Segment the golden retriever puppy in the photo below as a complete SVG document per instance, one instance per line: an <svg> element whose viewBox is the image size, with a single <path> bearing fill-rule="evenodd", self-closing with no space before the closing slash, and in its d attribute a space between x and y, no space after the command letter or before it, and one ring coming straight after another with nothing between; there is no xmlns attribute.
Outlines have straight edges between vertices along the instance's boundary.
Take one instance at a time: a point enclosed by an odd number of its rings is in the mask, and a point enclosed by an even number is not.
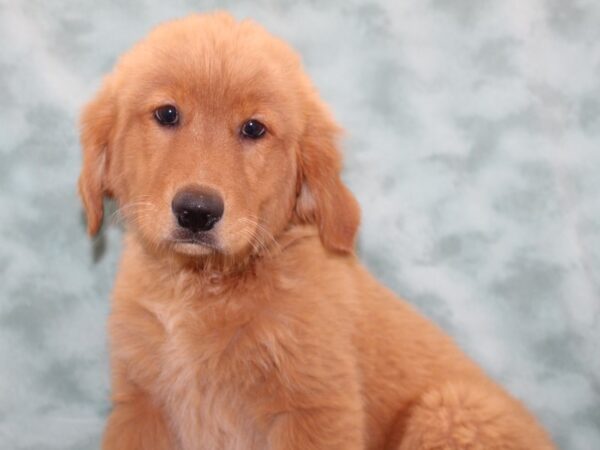
<svg viewBox="0 0 600 450"><path fill-rule="evenodd" d="M360 213L356 200L340 179L341 158L336 141L339 129L308 79L295 52L252 21L237 21L225 13L193 16L161 25L122 57L82 116L83 166L79 183L91 235L100 229L105 195L116 199L126 220L125 247L115 286L110 325L113 406L102 443L105 450L207 450L510 449L553 449L544 431L522 405L489 379L442 331L372 278L353 253Z"/></svg>

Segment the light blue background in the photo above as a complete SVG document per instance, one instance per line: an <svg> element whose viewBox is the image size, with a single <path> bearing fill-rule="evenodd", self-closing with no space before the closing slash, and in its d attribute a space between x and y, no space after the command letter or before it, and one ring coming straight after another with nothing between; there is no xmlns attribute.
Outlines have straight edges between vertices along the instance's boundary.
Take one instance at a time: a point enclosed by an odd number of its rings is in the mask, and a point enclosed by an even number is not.
<svg viewBox="0 0 600 450"><path fill-rule="evenodd" d="M76 117L117 57L158 23L190 12L226 8L239 17L253 17L301 51L307 68L345 130L346 178L364 208L359 253L377 276L447 330L488 372L535 411L563 449L600 450L600 4L596 1L539 0L321 1L198 2L126 0L0 2L0 361L0 449L97 449L104 420L109 408L105 326L109 295L120 247L118 225L110 225L101 241L88 242L75 189L80 162Z"/></svg>

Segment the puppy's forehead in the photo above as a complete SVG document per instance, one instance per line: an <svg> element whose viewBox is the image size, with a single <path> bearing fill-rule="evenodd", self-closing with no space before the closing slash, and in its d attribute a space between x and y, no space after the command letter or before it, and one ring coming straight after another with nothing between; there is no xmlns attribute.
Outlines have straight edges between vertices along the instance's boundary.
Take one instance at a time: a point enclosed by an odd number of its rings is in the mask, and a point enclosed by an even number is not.
<svg viewBox="0 0 600 450"><path fill-rule="evenodd" d="M157 90L185 89L185 95L226 97L241 95L247 97L270 97L284 94L297 89L294 85L299 83L302 71L299 57L287 44L271 35L259 25L251 21L237 21L227 14L214 14L206 16L194 16L160 25L121 59L117 67L116 74L122 85L141 93Z"/></svg>

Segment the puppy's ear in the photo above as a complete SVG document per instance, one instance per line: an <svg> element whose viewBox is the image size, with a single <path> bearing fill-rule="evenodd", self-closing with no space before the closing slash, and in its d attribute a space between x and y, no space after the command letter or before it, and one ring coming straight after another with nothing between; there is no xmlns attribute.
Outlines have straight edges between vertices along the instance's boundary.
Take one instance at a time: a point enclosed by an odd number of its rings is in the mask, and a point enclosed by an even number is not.
<svg viewBox="0 0 600 450"><path fill-rule="evenodd" d="M299 192L296 204L296 213L301 221L318 224L322 244L328 249L341 252L353 252L356 235L360 221L360 209L353 195L340 178L342 156L337 147L337 139L341 130L335 123L326 108L319 99L313 98L307 112L306 127L299 146Z"/></svg>
<svg viewBox="0 0 600 450"><path fill-rule="evenodd" d="M80 138L83 151L83 159L82 168L79 179L79 191L86 212L88 233L93 236L99 231L103 217L103 197L108 194L107 179L107 171L109 142L115 119L115 106L109 80L105 80L104 84L94 99L84 108L81 118L81 133Z"/></svg>

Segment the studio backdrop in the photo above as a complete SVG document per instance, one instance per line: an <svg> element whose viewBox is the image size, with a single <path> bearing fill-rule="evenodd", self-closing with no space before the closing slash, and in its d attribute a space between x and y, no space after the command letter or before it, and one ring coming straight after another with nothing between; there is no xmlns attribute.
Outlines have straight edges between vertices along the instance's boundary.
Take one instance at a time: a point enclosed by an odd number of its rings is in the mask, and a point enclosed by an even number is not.
<svg viewBox="0 0 600 450"><path fill-rule="evenodd" d="M537 415L563 450L600 449L600 5L596 0L533 0L493 1L445 0L191 1L107 0L1 0L0 5L0 287L0 448L7 450L85 450L98 448L109 405L109 378L106 325L110 293L119 258L121 229L117 215L108 211L103 234L88 240L76 186L82 156L78 138L78 115L120 55L158 23L190 13L226 9L239 18L252 18L292 44L301 54L307 70L344 129L345 179L363 206L358 254L379 279L451 334L472 357Z"/></svg>

